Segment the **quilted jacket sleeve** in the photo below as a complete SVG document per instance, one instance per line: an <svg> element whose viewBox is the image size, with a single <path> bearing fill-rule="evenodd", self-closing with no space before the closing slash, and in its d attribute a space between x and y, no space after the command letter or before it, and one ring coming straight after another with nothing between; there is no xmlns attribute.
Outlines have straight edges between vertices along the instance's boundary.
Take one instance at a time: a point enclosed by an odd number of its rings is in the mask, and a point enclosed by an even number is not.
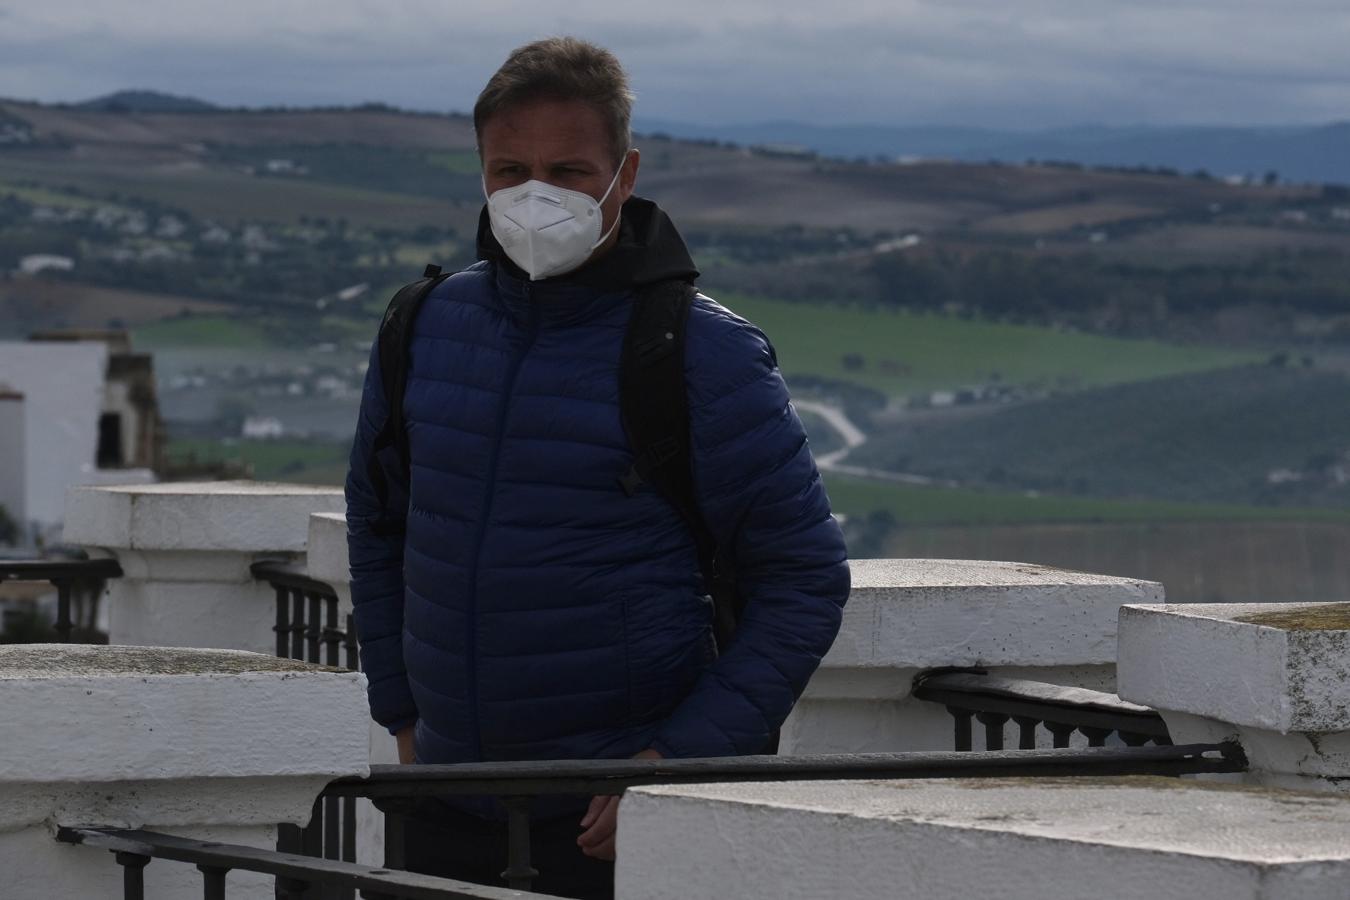
<svg viewBox="0 0 1350 900"><path fill-rule="evenodd" d="M415 723L418 715L407 678L402 649L404 597L403 534L377 534L374 525L387 513L400 522L407 516L407 485L390 476L388 466L380 462L390 485L387 509L382 508L370 474L373 441L388 412L380 381L377 343L371 354L345 486L353 614L359 641L362 666L368 680L368 694L373 719L393 733Z"/></svg>
<svg viewBox="0 0 1350 900"><path fill-rule="evenodd" d="M803 427L792 406L771 346L760 330L701 297L691 314L686 355L695 478L702 511L724 554L729 550L745 609L736 633L723 655L702 675L693 690L656 733L655 750L672 757L726 756L759 752L784 720L837 634L850 585L844 540L809 450Z"/></svg>

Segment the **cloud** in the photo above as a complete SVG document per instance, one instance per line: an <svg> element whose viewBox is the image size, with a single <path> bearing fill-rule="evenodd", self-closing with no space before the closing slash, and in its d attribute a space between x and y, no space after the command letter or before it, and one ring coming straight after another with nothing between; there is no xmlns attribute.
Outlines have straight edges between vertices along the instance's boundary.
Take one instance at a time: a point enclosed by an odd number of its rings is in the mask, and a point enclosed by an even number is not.
<svg viewBox="0 0 1350 900"><path fill-rule="evenodd" d="M467 109L486 78L514 47L536 37L562 32L586 36L615 49L632 72L642 115L710 122L790 118L829 122L859 121L1034 125L1098 122L1291 122L1345 118L1350 103L1350 7L1341 0L1190 0L1182 6L1162 0L1088 0L1072 5L1056 0L864 0L842 5L790 0L755 5L693 0L656 9L585 0L560 5L539 1L329 0L323 3L238 0L225 4L186 0L46 0L8 8L0 39L0 94L70 100L125 86L159 87L227 103L348 102L376 99L427 109Z"/></svg>

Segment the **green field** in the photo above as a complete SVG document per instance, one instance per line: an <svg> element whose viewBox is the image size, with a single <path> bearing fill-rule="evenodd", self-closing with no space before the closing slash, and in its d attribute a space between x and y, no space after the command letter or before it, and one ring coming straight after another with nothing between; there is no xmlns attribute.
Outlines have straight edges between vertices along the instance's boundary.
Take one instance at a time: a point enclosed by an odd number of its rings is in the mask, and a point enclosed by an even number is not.
<svg viewBox="0 0 1350 900"><path fill-rule="evenodd" d="M149 350L165 348L198 347L223 347L243 350L267 347L275 344L276 337L260 325L238 317L220 316L188 316L170 318L136 327L132 335L136 346Z"/></svg>
<svg viewBox="0 0 1350 900"><path fill-rule="evenodd" d="M65 192L0 180L0 196L11 195L30 203L56 207L85 209L101 205L95 200Z"/></svg>
<svg viewBox="0 0 1350 900"><path fill-rule="evenodd" d="M241 461L249 465L255 480L341 485L345 475L350 444L337 442L290 440L238 440L227 442L198 439L178 439L170 441L166 451L173 461L192 459L197 462Z"/></svg>
<svg viewBox="0 0 1350 900"><path fill-rule="evenodd" d="M1054 494L1114 498L1156 498L1193 503L1228 502L1306 506L1350 507L1350 486L1343 485L1350 437L1350 378L1339 371L1309 367L1250 365L1138 382L1046 399L1036 403L994 408L984 414L917 421L876 435L849 457L852 464L919 474L997 490L1032 489ZM1281 480L1270 480L1278 472L1289 473Z"/></svg>
<svg viewBox="0 0 1350 900"><path fill-rule="evenodd" d="M870 310L848 306L787 303L746 296L720 296L718 300L763 328L775 345L783 372L848 380L897 396L999 380L1003 383L1052 389L1082 389L1226 367L1262 359L1269 354L1146 340L1128 340L1063 331L885 309ZM850 370L844 366L845 354L861 354L864 366Z"/></svg>
<svg viewBox="0 0 1350 900"><path fill-rule="evenodd" d="M1350 601L1350 521L1273 520L1264 522L1250 521L1135 522L899 527L873 546L856 545L856 549L879 557L1005 560L1162 582L1168 602L1245 603Z"/></svg>
<svg viewBox="0 0 1350 900"><path fill-rule="evenodd" d="M1350 523L1350 510L1181 503L1158 501L1120 501L907 485L826 473L825 480L834 512L851 516L863 516L879 510L887 511L902 526L1054 524L1058 523L1251 522L1285 521ZM199 461L239 460L251 465L255 479L339 485L344 479L350 446L347 442L282 440L224 442L198 439L176 439L169 443L168 454L178 460L192 455Z"/></svg>
<svg viewBox="0 0 1350 900"><path fill-rule="evenodd" d="M1262 521L1350 522L1350 509L1309 508L1219 504L1196 504L1162 501L1125 501L909 485L827 473L825 479L834 512L858 517L883 509L902 525L981 525L1038 523L1183 522Z"/></svg>
<svg viewBox="0 0 1350 900"><path fill-rule="evenodd" d="M224 168L136 168L84 162L7 158L0 162L0 182L38 182L58 190L69 185L87 192L90 197L110 199L112 194L143 199L182 209L198 217L225 222L256 221L295 222L302 216L344 219L359 225L412 228L425 224L440 226L453 223L470 231L479 211L476 203L460 207L434 196L417 197L297 178L259 177Z"/></svg>

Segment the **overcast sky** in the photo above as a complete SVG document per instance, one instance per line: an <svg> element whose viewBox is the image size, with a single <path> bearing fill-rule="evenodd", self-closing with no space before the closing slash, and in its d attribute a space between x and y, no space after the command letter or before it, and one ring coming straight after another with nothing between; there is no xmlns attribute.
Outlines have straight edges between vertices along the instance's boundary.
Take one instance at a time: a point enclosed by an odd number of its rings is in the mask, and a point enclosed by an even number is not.
<svg viewBox="0 0 1350 900"><path fill-rule="evenodd" d="M1350 0L907 0L836 2L781 0L754 6L726 0L667 0L657 8L591 0L334 0L295 2L284 0L0 0L0 96L51 101L82 100L121 88L154 88L230 105L349 103L376 100L424 110L469 110L480 86L513 47L537 37L570 32L614 49L629 69L639 96L637 115L712 124L789 119L818 123L945 124L1033 127L1094 123L1291 124L1350 120Z"/></svg>

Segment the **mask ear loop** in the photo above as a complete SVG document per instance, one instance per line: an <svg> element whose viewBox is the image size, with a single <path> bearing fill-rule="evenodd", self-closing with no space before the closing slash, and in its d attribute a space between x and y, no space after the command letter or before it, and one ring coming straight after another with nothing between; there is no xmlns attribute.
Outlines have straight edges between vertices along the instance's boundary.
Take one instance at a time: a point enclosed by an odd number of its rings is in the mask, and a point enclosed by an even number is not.
<svg viewBox="0 0 1350 900"><path fill-rule="evenodd" d="M612 191L627 159L633 148L629 148L625 153L624 157L616 171L608 188L597 203L597 208L601 207ZM621 214L615 216L614 222L606 232L588 249L592 251L604 243L613 233L621 221Z"/></svg>

